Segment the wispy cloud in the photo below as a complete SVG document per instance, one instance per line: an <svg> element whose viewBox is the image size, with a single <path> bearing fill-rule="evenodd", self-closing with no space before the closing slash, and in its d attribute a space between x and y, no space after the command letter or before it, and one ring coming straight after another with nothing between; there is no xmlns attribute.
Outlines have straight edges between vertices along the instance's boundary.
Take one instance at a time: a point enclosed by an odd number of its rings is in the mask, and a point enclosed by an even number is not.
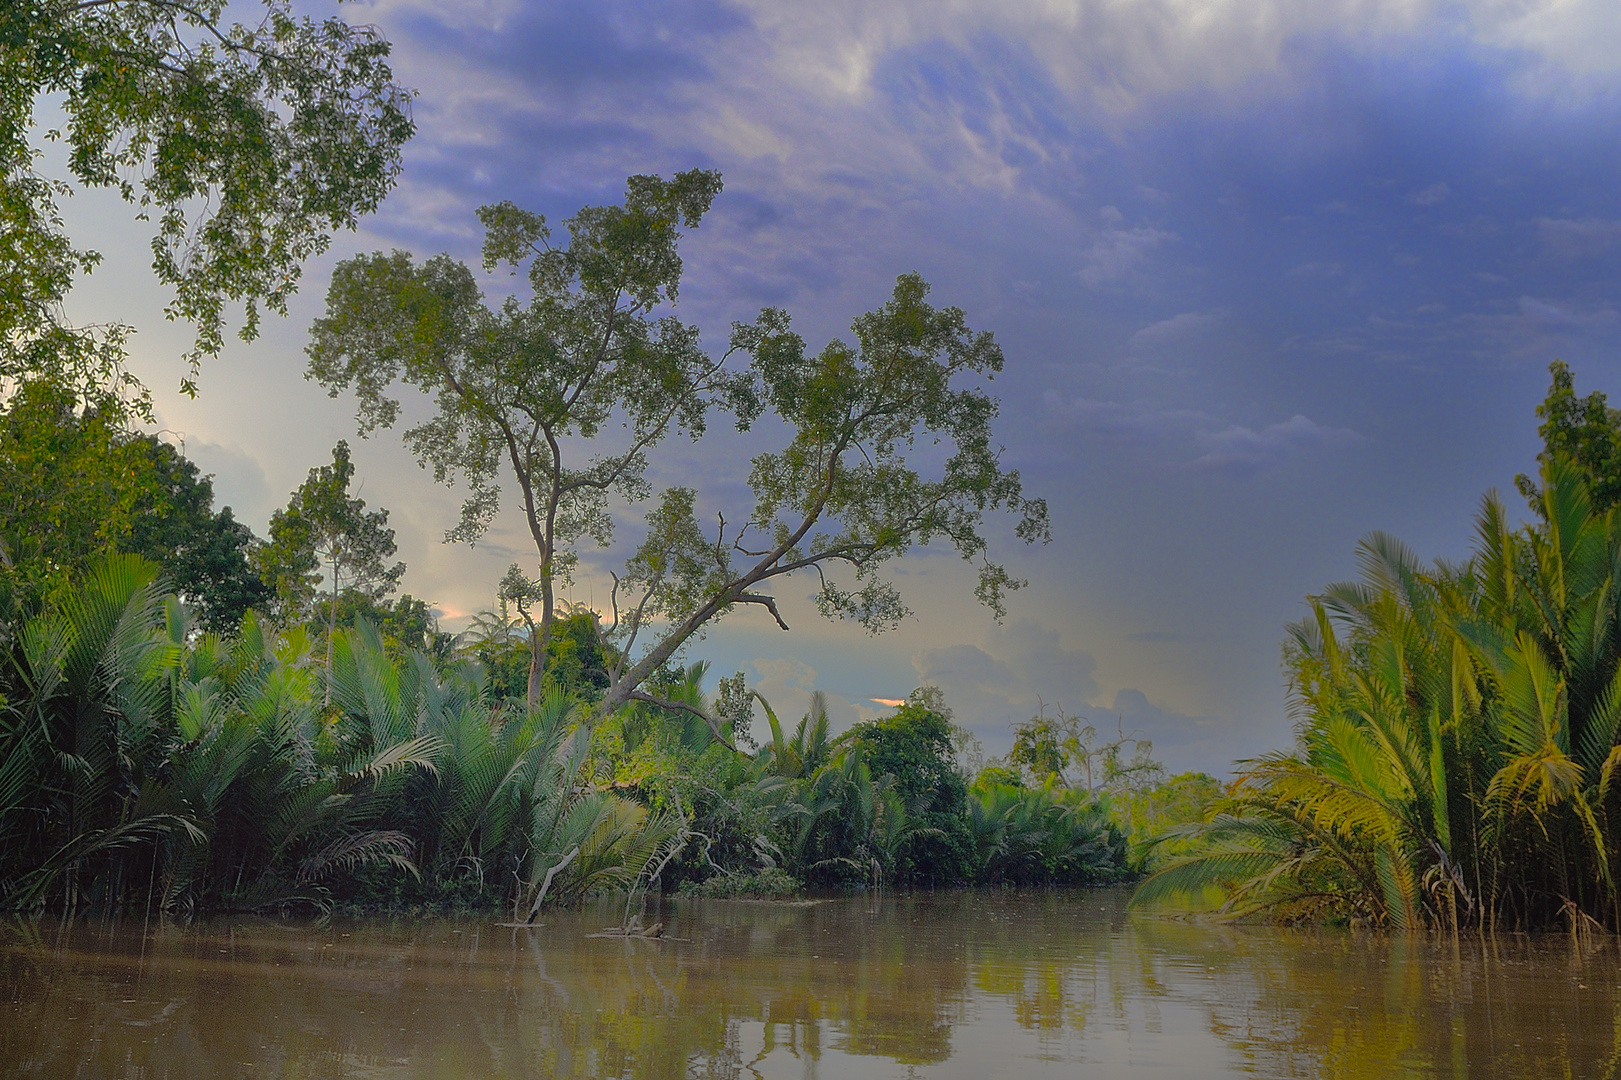
<svg viewBox="0 0 1621 1080"><path fill-rule="evenodd" d="M1407 201L1419 206L1431 207L1439 205L1447 200L1452 194L1451 188L1444 182L1437 182L1408 194Z"/></svg>
<svg viewBox="0 0 1621 1080"><path fill-rule="evenodd" d="M1003 752L1010 743L1013 725L1044 709L1058 709L1087 718L1106 740L1119 734L1153 741L1158 756L1175 770L1203 768L1221 772L1241 743L1230 724L1215 716L1187 716L1156 705L1139 688L1122 689L1109 696L1100 692L1095 676L1097 664L1089 653L1064 646L1057 631L1025 619L987 636L982 647L964 643L922 652L913 659L920 684L940 686L957 723L977 732L991 753ZM1152 636L1154 641L1182 641L1183 635Z"/></svg>
<svg viewBox="0 0 1621 1080"><path fill-rule="evenodd" d="M1127 640L1140 643L1153 644L1161 644L1182 643L1192 640L1191 635L1179 632L1154 630L1133 633L1126 635Z"/></svg>
<svg viewBox="0 0 1621 1080"><path fill-rule="evenodd" d="M768 700L782 722L790 725L810 710L814 692L821 688L830 727L834 732L845 730L860 720L870 718L877 713L874 709L853 703L847 698L819 687L817 670L800 660L789 658L759 658L752 663L757 679L750 682L750 686ZM763 732L765 720L757 715L756 722Z"/></svg>
<svg viewBox="0 0 1621 1080"><path fill-rule="evenodd" d="M1537 219L1536 224L1539 236L1546 252L1555 258L1570 260L1600 255L1621 241L1621 220L1590 217L1572 220L1542 217Z"/></svg>
<svg viewBox="0 0 1621 1080"><path fill-rule="evenodd" d="M958 723L991 736L1004 735L1012 723L1034 714L1041 701L1076 711L1097 694L1096 660L1086 651L1065 646L1060 631L1028 619L1014 621L989 633L980 645L961 643L921 651L912 660L919 684L941 686Z"/></svg>
<svg viewBox="0 0 1621 1080"><path fill-rule="evenodd" d="M1218 471L1237 475L1250 474L1297 457L1350 447L1365 441L1364 437L1352 429L1320 425L1302 414L1256 429L1236 423L1213 429L1213 416L1201 410L1156 408L1144 403L1129 404L1081 398L1064 399L1049 392L1048 405L1050 411L1091 434L1159 443L1175 453L1180 451L1186 466L1196 471Z"/></svg>
<svg viewBox="0 0 1621 1080"><path fill-rule="evenodd" d="M1186 312L1153 323L1133 333L1127 340L1131 347L1153 349L1180 346L1196 341L1225 321L1230 313L1226 309L1219 308L1207 311L1194 311Z"/></svg>
<svg viewBox="0 0 1621 1080"><path fill-rule="evenodd" d="M1206 451L1191 463L1195 469L1236 473L1249 473L1307 453L1351 446L1363 441L1363 436L1349 429L1320 426L1305 416L1297 414L1288 420L1267 426L1257 431L1241 425L1234 425L1214 433L1202 433L1199 438Z"/></svg>
<svg viewBox="0 0 1621 1080"><path fill-rule="evenodd" d="M1299 279L1317 279L1339 277L1344 271L1344 265L1337 261L1308 261L1290 267L1286 272L1287 277Z"/></svg>
<svg viewBox="0 0 1621 1080"><path fill-rule="evenodd" d="M1145 439L1166 439L1211 423L1213 418L1201 410L1165 408L1146 402L1123 403L1076 396L1067 397L1049 390L1043 398L1049 414L1089 432L1112 436Z"/></svg>
<svg viewBox="0 0 1621 1080"><path fill-rule="evenodd" d="M1135 276L1141 271L1155 250L1178 239L1175 233L1147 226L1125 227L1122 213L1115 207L1106 205L1101 212L1105 227L1099 237L1083 254L1083 266L1078 275L1087 286L1096 287L1117 283Z"/></svg>

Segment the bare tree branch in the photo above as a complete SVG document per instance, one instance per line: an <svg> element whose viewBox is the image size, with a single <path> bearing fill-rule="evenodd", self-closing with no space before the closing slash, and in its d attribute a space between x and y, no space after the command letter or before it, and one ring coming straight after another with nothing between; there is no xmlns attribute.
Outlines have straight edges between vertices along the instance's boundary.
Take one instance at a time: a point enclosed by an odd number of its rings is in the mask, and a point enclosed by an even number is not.
<svg viewBox="0 0 1621 1080"><path fill-rule="evenodd" d="M775 598L767 594L753 593L742 593L735 599L737 603L762 605L768 610L780 628L785 631L791 629L779 613Z"/></svg>

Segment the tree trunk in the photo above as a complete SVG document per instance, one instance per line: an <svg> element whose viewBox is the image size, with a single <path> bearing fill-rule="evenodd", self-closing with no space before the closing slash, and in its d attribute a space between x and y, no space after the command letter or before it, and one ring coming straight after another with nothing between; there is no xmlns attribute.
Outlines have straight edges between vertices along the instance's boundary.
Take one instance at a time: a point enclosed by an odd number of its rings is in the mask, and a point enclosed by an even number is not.
<svg viewBox="0 0 1621 1080"><path fill-rule="evenodd" d="M538 707L543 693L549 643L555 616L549 579L543 568L542 580L543 590L542 614L538 625L530 624L531 652L531 662L527 682L526 695L528 707L532 710Z"/></svg>
<svg viewBox="0 0 1621 1080"><path fill-rule="evenodd" d="M590 721L594 724L629 702L632 693L670 658L682 644L702 627L724 603L724 599L715 599L680 626L666 633L654 648L609 686L603 698L592 712ZM723 598L735 589L729 589L722 593Z"/></svg>
<svg viewBox="0 0 1621 1080"><path fill-rule="evenodd" d="M324 696L323 707L329 710L331 695L331 674L333 659L333 638L335 631L336 602L338 594L338 564L335 556L332 564L333 591L329 606L329 622L326 646L326 666L324 684Z"/></svg>
<svg viewBox="0 0 1621 1080"><path fill-rule="evenodd" d="M542 695L546 646L538 629L531 628L531 661L527 682L526 696L528 707L532 710L538 707Z"/></svg>

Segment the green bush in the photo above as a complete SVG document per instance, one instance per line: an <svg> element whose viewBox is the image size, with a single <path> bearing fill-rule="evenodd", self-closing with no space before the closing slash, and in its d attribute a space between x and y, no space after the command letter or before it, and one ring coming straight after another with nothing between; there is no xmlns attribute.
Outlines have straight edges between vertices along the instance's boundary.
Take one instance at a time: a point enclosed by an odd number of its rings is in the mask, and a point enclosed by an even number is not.
<svg viewBox="0 0 1621 1080"><path fill-rule="evenodd" d="M778 899L797 895L803 891L802 883L781 869L769 869L747 875L714 875L702 881L693 880L683 883L677 895L700 898L749 899Z"/></svg>
<svg viewBox="0 0 1621 1080"><path fill-rule="evenodd" d="M903 882L942 885L968 882L974 878L974 842L969 829L967 785L954 760L951 721L933 688L913 694L892 716L856 725L840 741L861 752L864 762L874 776L893 776L895 791L916 826L896 854L896 877Z"/></svg>

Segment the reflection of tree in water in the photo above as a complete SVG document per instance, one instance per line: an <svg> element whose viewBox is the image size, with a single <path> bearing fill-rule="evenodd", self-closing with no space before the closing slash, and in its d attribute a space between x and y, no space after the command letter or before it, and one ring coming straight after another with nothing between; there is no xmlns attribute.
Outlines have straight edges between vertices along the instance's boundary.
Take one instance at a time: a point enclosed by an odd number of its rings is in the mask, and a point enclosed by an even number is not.
<svg viewBox="0 0 1621 1080"><path fill-rule="evenodd" d="M762 1025L770 1047L799 1057L813 1076L824 1046L922 1064L950 1057L950 1021L961 1009L967 979L961 960L923 961L909 944L917 928L905 919L825 908L710 904L701 925L666 911L672 936L691 929L693 942L587 939L585 932L618 920L610 907L557 917L540 930L493 930L487 926L437 923L343 926L293 932L271 926L160 930L142 945L140 931L112 938L80 927L68 952L46 939L0 951L0 976L21 1013L0 1030L5 1059L96 1075L213 1076L251 1061L261 1075L345 1075L385 1068L457 1077L740 1077L746 1062L740 1036L745 1023ZM126 1042L85 1035L108 1031L141 1034Z"/></svg>
<svg viewBox="0 0 1621 1080"><path fill-rule="evenodd" d="M1065 890L998 898L1000 902L985 902L985 910L976 923L984 928L970 947L974 986L980 995L1008 1000L1020 1025L1036 1034L1043 1056L1057 1055L1067 1043L1081 1037L1108 984L1100 972L1097 958L1107 952L1111 931L1124 920L1122 897L1115 891Z"/></svg>
<svg viewBox="0 0 1621 1080"><path fill-rule="evenodd" d="M1116 980L1134 973L1146 990L1203 1007L1212 1031L1230 1046L1251 1073L1258 1076L1314 1076L1329 1080L1417 1077L1614 1078L1621 1075L1621 998L1615 942L1573 943L1567 936L1506 935L1492 939L1456 942L1398 935L1229 929L1142 922L1122 949L1143 962L1112 965ZM1188 978L1190 967L1203 965L1207 978L1201 982Z"/></svg>
<svg viewBox="0 0 1621 1080"><path fill-rule="evenodd" d="M170 1076L346 1076L702 1078L738 1080L790 1070L807 1078L862 1075L862 1058L878 1069L945 1062L975 1040L1050 1061L1092 1061L1100 1037L1125 1030L1163 1050L1214 1034L1229 1054L1209 1060L1211 1072L1350 1080L1378 1077L1621 1077L1614 1067L1621 1013L1615 944L1575 945L1566 937L1458 944L1364 934L1314 934L1125 920L1111 892L1043 894L958 893L801 907L716 902L668 907L656 915L688 942L590 939L584 933L620 920L623 906L557 914L537 930L435 922L344 925L300 930L238 921L199 929L109 930L99 925L6 934L0 953L0 990L14 1011L0 1027L0 1058L19 1075Z"/></svg>
<svg viewBox="0 0 1621 1080"><path fill-rule="evenodd" d="M685 984L681 1009L710 1009L730 1019L733 1046L741 1023L760 1024L761 1049L751 1059L782 1052L806 1062L812 1076L826 1046L850 1055L877 1055L912 1064L939 1062L951 1056L950 1027L964 1005L966 979L962 958L919 947L918 934L932 929L909 914L910 901L891 901L882 912L865 911L859 904L820 905L801 909L776 905L710 904L705 912L704 941ZM717 1053L721 1060L730 1060L731 1046L717 1052L693 1045L695 1054Z"/></svg>

